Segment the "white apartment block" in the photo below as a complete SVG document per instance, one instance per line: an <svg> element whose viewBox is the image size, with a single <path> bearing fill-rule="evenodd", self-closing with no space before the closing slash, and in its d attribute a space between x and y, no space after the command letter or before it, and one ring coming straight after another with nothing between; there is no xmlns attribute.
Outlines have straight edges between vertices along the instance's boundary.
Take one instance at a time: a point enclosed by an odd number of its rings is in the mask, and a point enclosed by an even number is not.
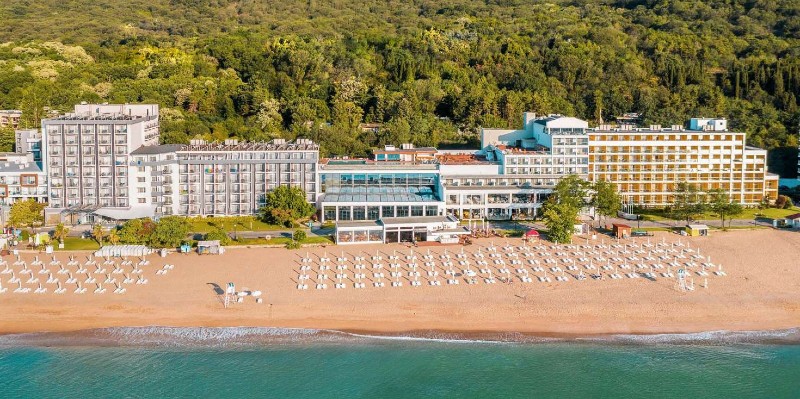
<svg viewBox="0 0 800 399"><path fill-rule="evenodd" d="M467 159L444 155L440 156L447 212L463 219L530 219L537 216L544 201L561 178L574 174L584 178L588 177L588 123L576 118L554 115L538 117L533 113L523 113L523 129L481 129L481 150Z"/></svg>
<svg viewBox="0 0 800 399"><path fill-rule="evenodd" d="M755 206L766 197L772 200L777 199L778 176L767 172L766 151L758 148L747 146L745 133L727 131L727 122L723 119L695 118L690 120L688 129L676 124L666 129L656 125L644 129L628 125L613 127L606 125L589 130L590 156L590 181L604 180L616 184L624 202L645 207L662 207L671 204L677 183L683 181L696 185L703 191L720 188L729 193L731 200L749 206Z"/></svg>
<svg viewBox="0 0 800 399"><path fill-rule="evenodd" d="M73 113L42 120L42 132L44 139L43 151L45 160L44 167L48 177L50 207L59 210L90 215L103 208L107 211L120 212L131 207L133 178L129 172L130 156L132 151L142 146L157 145L159 137L158 105L142 104L121 104L117 105L101 104L77 104Z"/></svg>
<svg viewBox="0 0 800 399"><path fill-rule="evenodd" d="M266 194L281 185L303 188L310 203L314 201L316 193L316 167L318 160L319 146L307 140L300 139L292 143L279 139L268 142L240 143L232 138L222 143L193 140L190 145L166 145L142 147L133 152L132 174L135 180L132 195L132 209L140 209L139 213L157 217L171 215L206 216L251 215L264 205Z"/></svg>

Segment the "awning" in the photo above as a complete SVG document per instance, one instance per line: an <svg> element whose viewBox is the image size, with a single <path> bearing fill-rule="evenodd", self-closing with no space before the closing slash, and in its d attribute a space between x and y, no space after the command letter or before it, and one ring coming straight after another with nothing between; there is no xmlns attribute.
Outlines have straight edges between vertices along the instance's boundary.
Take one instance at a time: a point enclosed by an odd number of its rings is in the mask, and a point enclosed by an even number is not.
<svg viewBox="0 0 800 399"><path fill-rule="evenodd" d="M529 230L525 233L526 238L527 237L537 237L539 236L539 232L537 230L533 229Z"/></svg>
<svg viewBox="0 0 800 399"><path fill-rule="evenodd" d="M128 220L149 217L153 217L155 213L153 208L141 206L143 207L119 208L101 208L93 212L93 214L104 217L116 220Z"/></svg>

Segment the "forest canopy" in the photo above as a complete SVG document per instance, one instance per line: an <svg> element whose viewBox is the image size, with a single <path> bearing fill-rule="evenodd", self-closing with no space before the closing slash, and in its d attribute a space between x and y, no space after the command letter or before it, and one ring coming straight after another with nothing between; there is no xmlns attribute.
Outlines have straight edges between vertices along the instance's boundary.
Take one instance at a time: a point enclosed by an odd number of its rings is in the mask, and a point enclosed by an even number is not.
<svg viewBox="0 0 800 399"><path fill-rule="evenodd" d="M374 146L412 142L421 145L450 146L473 144L478 127L519 127L523 111L570 114L598 123L627 112L641 112L644 124L674 125L694 116L727 116L731 128L747 132L749 144L773 150L771 169L787 177L794 176L800 107L800 2L793 0L628 0L610 1L437 0L395 1L359 0L305 1L227 0L38 0L5 0L0 8L0 109L23 109L26 126L36 126L48 112L67 112L78 102L155 102L162 106L162 141L179 144L199 135L211 140L232 137L249 140L306 137L321 143L323 155L364 155ZM359 129L361 123L383 123L378 131Z"/></svg>

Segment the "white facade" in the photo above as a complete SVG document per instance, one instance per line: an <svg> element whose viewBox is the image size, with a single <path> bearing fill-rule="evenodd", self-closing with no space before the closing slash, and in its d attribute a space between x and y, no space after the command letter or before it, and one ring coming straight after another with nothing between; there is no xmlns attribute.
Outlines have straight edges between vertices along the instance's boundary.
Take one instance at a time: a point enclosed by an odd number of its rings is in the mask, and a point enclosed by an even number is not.
<svg viewBox="0 0 800 399"><path fill-rule="evenodd" d="M172 215L205 216L253 215L263 204L267 193L282 185L300 187L306 192L308 201L312 203L316 195L316 170L319 146L307 140L299 140L293 143L277 140L267 143L240 143L233 139L220 143L195 140L189 145L166 145L141 147L132 153L131 173L135 190L132 195L132 207L150 211L156 217Z"/></svg>
<svg viewBox="0 0 800 399"><path fill-rule="evenodd" d="M57 209L69 209L76 212L97 210L101 208L130 208L131 189L134 179L129 172L130 155L133 150L142 146L157 145L159 137L158 105L110 105L82 104L75 107L75 112L42 121L44 169L48 176L50 207Z"/></svg>

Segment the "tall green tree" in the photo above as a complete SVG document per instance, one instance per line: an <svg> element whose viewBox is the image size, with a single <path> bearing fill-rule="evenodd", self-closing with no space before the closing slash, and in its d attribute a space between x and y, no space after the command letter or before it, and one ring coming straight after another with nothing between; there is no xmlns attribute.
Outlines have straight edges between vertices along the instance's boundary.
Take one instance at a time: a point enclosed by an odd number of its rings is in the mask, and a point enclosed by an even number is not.
<svg viewBox="0 0 800 399"><path fill-rule="evenodd" d="M0 152L10 152L14 150L15 142L15 134L13 128L0 128Z"/></svg>
<svg viewBox="0 0 800 399"><path fill-rule="evenodd" d="M306 200L306 195L304 191L298 187L280 186L266 195L265 204L259 211L262 218L265 222L290 227L297 221L311 217L315 212L315 207Z"/></svg>
<svg viewBox="0 0 800 399"><path fill-rule="evenodd" d="M17 201L12 205L10 210L8 224L15 227L25 227L31 229L35 226L43 223L44 219L43 211L46 204L39 203L32 199Z"/></svg>
<svg viewBox="0 0 800 399"><path fill-rule="evenodd" d="M621 198L614 184L612 183L600 180L593 185L594 194L592 198L592 204L595 208L595 212L603 218L607 218L609 216L616 216L621 208ZM600 218L598 218L598 223L600 223Z"/></svg>
<svg viewBox="0 0 800 399"><path fill-rule="evenodd" d="M548 238L555 243L570 243L577 217L578 217L578 208L567 203L559 203L553 202L546 205L543 217L548 230Z"/></svg>
<svg viewBox="0 0 800 399"><path fill-rule="evenodd" d="M571 237L574 231L574 226L580 211L586 206L590 204L588 191L590 184L576 175L570 175L560 180L556 185L544 205L543 219L548 228L548 236L552 241L560 243L567 243L571 241Z"/></svg>
<svg viewBox="0 0 800 399"><path fill-rule="evenodd" d="M158 220L152 233L149 242L151 246L158 247L170 247L174 248L179 246L186 238L189 232L190 226L185 218L177 216L167 216Z"/></svg>
<svg viewBox="0 0 800 399"><path fill-rule="evenodd" d="M718 189L709 190L708 195L708 206L710 210L717 214L720 218L722 227L724 227L726 217L729 217L729 224L730 226L731 219L743 213L744 207L739 203L730 200L728 193L719 187Z"/></svg>
<svg viewBox="0 0 800 399"><path fill-rule="evenodd" d="M106 236L106 232L102 225L96 223L93 227L92 232L92 236L96 241L100 245L102 246L105 238Z"/></svg>
<svg viewBox="0 0 800 399"><path fill-rule="evenodd" d="M688 222L697 217L705 211L707 207L706 194L701 191L696 185L683 181L676 184L673 202L670 207L669 212L675 220L685 220Z"/></svg>

